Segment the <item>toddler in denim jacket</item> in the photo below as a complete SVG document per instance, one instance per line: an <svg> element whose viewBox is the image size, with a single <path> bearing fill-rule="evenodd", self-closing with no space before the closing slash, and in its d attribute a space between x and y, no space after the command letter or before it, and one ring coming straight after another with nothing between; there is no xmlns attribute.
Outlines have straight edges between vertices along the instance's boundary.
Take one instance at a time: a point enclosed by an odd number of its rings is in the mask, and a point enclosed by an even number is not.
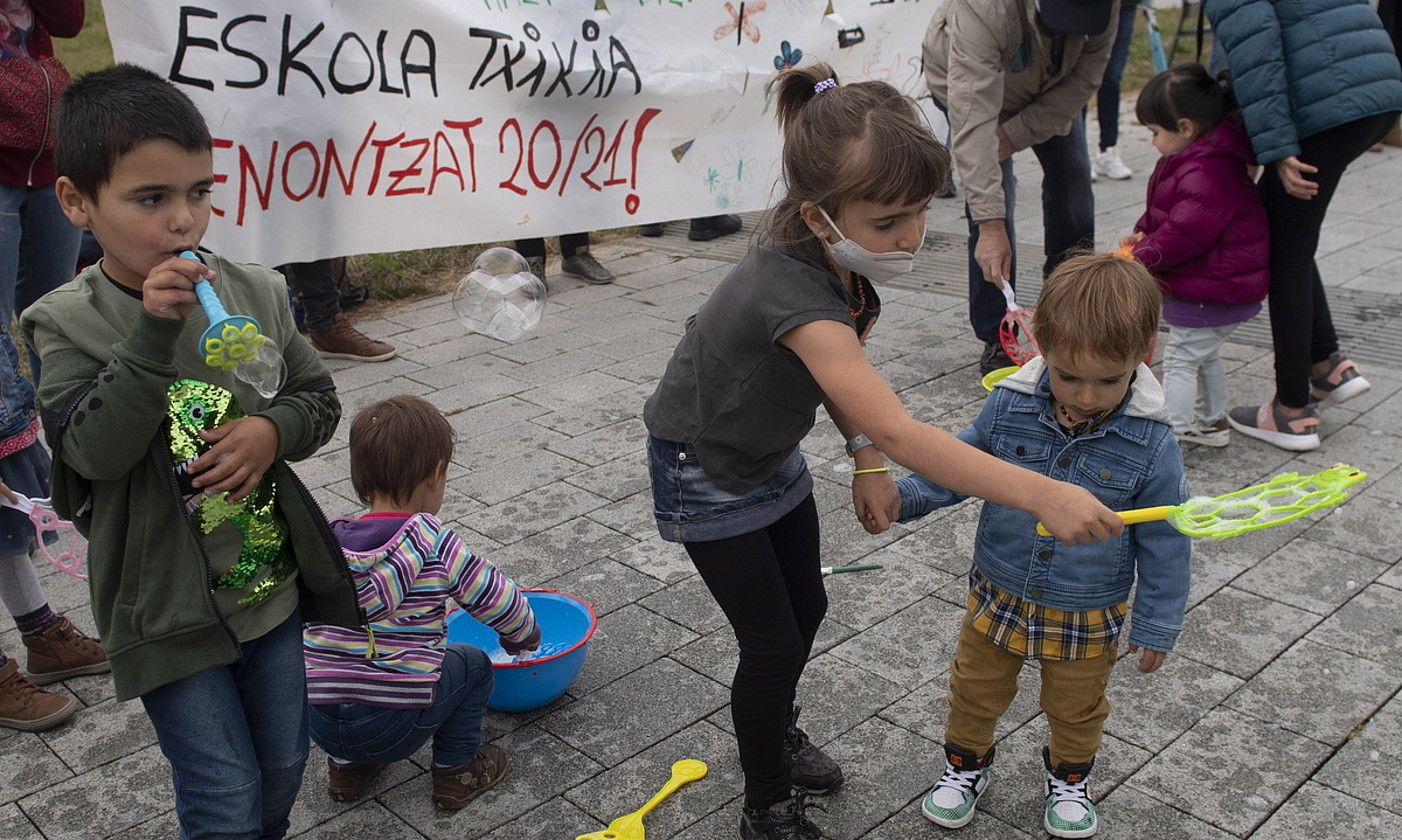
<svg viewBox="0 0 1402 840"><path fill-rule="evenodd" d="M1086 783L1110 708L1104 696L1133 585L1137 582L1128 650L1139 654L1138 671L1156 671L1181 630L1189 587L1190 540L1163 522L1134 525L1108 541L1069 546L1037 534L1033 515L986 501L978 524L968 600L950 676L950 710L945 737L946 771L922 801L922 814L944 828L967 825L988 783L996 722L1015 696L1018 673L1025 659L1038 659L1042 677L1041 701L1051 728L1050 748L1043 748L1046 788L1044 829L1056 837L1088 837L1097 825ZM1043 354L995 387L974 424L957 435L965 442L1027 469L1086 487L1113 510L1182 503L1187 497L1181 452L1166 417L1163 390L1141 360L1157 332L1161 298L1156 282L1139 262L1097 253L1067 260L1046 282L1032 326ZM966 498L915 474L899 481L900 521L909 521Z"/></svg>

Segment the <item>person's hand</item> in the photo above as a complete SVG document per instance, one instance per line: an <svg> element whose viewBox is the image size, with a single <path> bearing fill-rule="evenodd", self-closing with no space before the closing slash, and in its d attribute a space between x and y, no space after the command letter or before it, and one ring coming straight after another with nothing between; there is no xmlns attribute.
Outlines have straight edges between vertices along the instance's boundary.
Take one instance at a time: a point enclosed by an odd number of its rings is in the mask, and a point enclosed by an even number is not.
<svg viewBox="0 0 1402 840"><path fill-rule="evenodd" d="M199 279L213 280L216 275L212 269L200 262L180 257L172 256L154 267L142 285L142 305L148 313L155 317L172 320L182 320L200 304L193 288Z"/></svg>
<svg viewBox="0 0 1402 840"><path fill-rule="evenodd" d="M887 530L893 522L900 518L900 495L889 473L876 473L853 476L852 489L854 511L861 525L870 534L879 534Z"/></svg>
<svg viewBox="0 0 1402 840"><path fill-rule="evenodd" d="M1137 670L1142 673L1151 673L1160 668L1168 655L1164 652L1144 648L1137 665ZM1140 647L1130 642L1128 646L1128 651L1131 655L1140 652Z"/></svg>
<svg viewBox="0 0 1402 840"><path fill-rule="evenodd" d="M236 502L248 495L257 485L275 459L278 441L278 433L275 425L265 417L254 416L234 419L208 431L200 432L201 439L214 445L190 465L194 486L209 496L230 490L229 502Z"/></svg>
<svg viewBox="0 0 1402 840"><path fill-rule="evenodd" d="M12 489L2 481L0 481L0 495L1 495L12 504L18 503L18 498Z"/></svg>
<svg viewBox="0 0 1402 840"><path fill-rule="evenodd" d="M975 260L984 273L984 281L1000 287L1006 283L1011 273L1012 252L1011 245L1007 235L1004 219L991 219L979 223L979 239L975 249Z"/></svg>
<svg viewBox="0 0 1402 840"><path fill-rule="evenodd" d="M1034 512L1047 530L1065 545L1106 540L1123 532L1124 522L1117 514L1107 508L1086 489L1066 482L1053 481L1039 492L1040 505Z"/></svg>
<svg viewBox="0 0 1402 840"><path fill-rule="evenodd" d="M1318 173L1318 168L1303 162L1297 157L1292 155L1276 162L1277 173L1287 193L1294 198L1301 200L1310 200L1318 193L1318 184L1305 176Z"/></svg>
<svg viewBox="0 0 1402 840"><path fill-rule="evenodd" d="M1136 231L1122 238L1119 243L1121 248L1131 248L1145 238L1144 232Z"/></svg>
<svg viewBox="0 0 1402 840"><path fill-rule="evenodd" d="M996 129L996 134L998 142L998 159L1000 163L1010 157L1015 152L1003 127L1000 124Z"/></svg>
<svg viewBox="0 0 1402 840"><path fill-rule="evenodd" d="M526 661L534 658L538 653L541 647L541 642L538 637L533 645L525 645L513 642L499 634L499 643L505 652L514 657L519 661Z"/></svg>

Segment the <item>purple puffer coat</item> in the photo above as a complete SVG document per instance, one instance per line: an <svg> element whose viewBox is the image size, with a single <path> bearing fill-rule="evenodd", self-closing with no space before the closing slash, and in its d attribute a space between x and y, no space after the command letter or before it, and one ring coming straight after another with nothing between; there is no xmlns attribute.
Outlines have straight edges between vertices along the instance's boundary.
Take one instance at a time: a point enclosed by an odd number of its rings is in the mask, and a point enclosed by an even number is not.
<svg viewBox="0 0 1402 840"><path fill-rule="evenodd" d="M1269 235L1267 218L1255 184L1248 177L1247 166L1256 163L1250 142L1238 121L1226 117L1211 131L1174 155L1161 158L1148 183L1147 209L1134 228L1146 235L1133 249L1134 255L1155 275L1167 295L1187 301L1215 304L1243 304L1259 302L1266 296L1269 283Z"/></svg>

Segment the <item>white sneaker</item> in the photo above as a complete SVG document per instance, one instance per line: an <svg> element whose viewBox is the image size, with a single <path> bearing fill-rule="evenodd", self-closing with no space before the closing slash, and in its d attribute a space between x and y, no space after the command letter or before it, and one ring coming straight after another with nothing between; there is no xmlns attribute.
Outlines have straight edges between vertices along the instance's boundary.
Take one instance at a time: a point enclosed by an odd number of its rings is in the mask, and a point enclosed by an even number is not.
<svg viewBox="0 0 1402 840"><path fill-rule="evenodd" d="M1130 178L1133 173L1121 159L1116 147L1111 147L1092 156L1092 178L1103 177L1113 180L1125 180Z"/></svg>
<svg viewBox="0 0 1402 840"><path fill-rule="evenodd" d="M990 765L995 750L991 749L984 757L978 758L972 753L950 744L945 744L946 766L943 774L922 800L921 811L925 818L944 828L960 828L974 819L976 804L990 782Z"/></svg>

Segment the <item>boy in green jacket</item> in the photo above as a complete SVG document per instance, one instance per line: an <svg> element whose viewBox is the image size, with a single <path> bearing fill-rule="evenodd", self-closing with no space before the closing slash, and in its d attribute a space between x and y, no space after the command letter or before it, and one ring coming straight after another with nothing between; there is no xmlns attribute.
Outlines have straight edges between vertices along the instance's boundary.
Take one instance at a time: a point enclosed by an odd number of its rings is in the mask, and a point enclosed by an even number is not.
<svg viewBox="0 0 1402 840"><path fill-rule="evenodd" d="M333 435L341 410L331 377L293 325L283 280L276 272L199 251L203 263L177 256L198 247L211 218L212 137L191 100L163 78L133 65L118 65L75 81L62 96L56 127L57 196L71 223L91 230L105 251L102 260L25 311L22 327L43 361L38 403L54 458L53 502L88 538L92 609L112 666L117 699L141 698L172 768L181 836L282 837L301 781L308 743L300 628L303 619L358 626L361 618L349 572L324 517L286 462L310 456ZM194 282L209 279L228 311L256 318L287 364L284 382L271 400L230 374L205 365L197 344L208 322L196 299Z"/></svg>

